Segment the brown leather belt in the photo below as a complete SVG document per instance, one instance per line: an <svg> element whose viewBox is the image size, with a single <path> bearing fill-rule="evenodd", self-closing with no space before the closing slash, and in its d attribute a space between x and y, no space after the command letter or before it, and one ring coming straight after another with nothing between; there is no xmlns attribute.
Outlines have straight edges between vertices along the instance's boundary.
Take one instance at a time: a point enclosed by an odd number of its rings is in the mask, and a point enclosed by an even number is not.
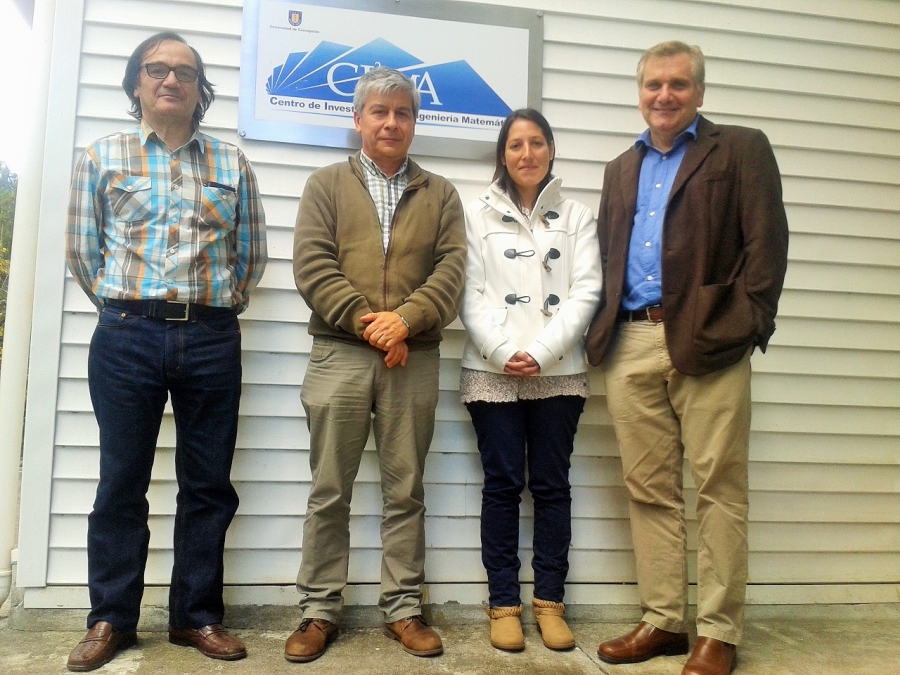
<svg viewBox="0 0 900 675"><path fill-rule="evenodd" d="M635 310L620 310L617 315L617 322L624 322L647 321L657 323L663 321L663 310L660 304Z"/></svg>

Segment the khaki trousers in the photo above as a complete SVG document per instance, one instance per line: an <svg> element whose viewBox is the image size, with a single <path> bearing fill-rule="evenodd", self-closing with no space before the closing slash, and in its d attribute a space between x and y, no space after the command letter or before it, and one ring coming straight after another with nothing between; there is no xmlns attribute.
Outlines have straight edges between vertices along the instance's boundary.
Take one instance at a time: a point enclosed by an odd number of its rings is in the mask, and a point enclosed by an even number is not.
<svg viewBox="0 0 900 675"><path fill-rule="evenodd" d="M666 631L683 632L686 626L688 573L686 554L685 508L682 492L682 460L687 457L697 490L698 551L697 558L698 595L697 608L697 634L738 645L742 633L747 574L748 455L750 416L750 353L732 367L702 376L685 376L676 371L669 359L662 322L619 323L617 336L603 364L609 406L621 452L624 478L630 499L630 515L640 597L645 621Z"/></svg>
<svg viewBox="0 0 900 675"><path fill-rule="evenodd" d="M425 514L423 478L425 459L433 435L435 410L438 396L439 350L410 352L407 366L385 367L383 353L364 344L355 345L315 337L301 394L310 432L310 462L312 479L303 534L302 559L297 579L303 618L321 618L338 624L343 601L342 592L348 581L350 504L352 491L369 431L373 427L380 468L383 505L381 536L383 549L379 606L389 623L421 613L421 588L424 581L425 536L424 523Z"/></svg>

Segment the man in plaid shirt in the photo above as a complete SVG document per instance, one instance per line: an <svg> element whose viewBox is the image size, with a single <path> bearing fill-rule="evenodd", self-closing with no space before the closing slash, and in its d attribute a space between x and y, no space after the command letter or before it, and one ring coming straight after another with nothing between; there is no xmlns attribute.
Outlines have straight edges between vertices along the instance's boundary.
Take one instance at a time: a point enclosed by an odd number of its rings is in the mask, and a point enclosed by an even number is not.
<svg viewBox="0 0 900 675"><path fill-rule="evenodd" d="M91 398L100 433L100 479L88 526L88 581L92 608L87 621L88 633L72 652L67 665L71 671L90 671L110 661L119 650L135 644L149 543L147 492L165 403L170 395L176 430L175 464L178 492L174 529L174 556L169 599L169 642L194 647L210 658L234 660L246 657L246 647L222 628L223 542L239 501L229 478L236 440L241 383L241 342L238 315L244 308L266 265L265 219L254 173L240 149L200 133L197 126L214 97L199 54L175 33L159 33L142 42L128 60L123 86L140 126L91 143L76 167L71 193L66 236L68 269L101 313L89 349L88 376Z"/></svg>

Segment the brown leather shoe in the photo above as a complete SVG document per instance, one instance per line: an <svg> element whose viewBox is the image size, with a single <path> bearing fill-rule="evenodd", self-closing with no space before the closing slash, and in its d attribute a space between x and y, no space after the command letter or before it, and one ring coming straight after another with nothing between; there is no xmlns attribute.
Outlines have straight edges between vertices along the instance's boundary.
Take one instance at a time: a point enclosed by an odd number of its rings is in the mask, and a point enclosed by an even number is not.
<svg viewBox="0 0 900 675"><path fill-rule="evenodd" d="M713 638L699 636L691 655L684 667L681 675L729 675L734 669L736 665L736 646Z"/></svg>
<svg viewBox="0 0 900 675"><path fill-rule="evenodd" d="M193 647L209 658L230 661L242 659L248 655L244 642L229 634L221 624L212 624L196 629L168 628L169 642L175 645Z"/></svg>
<svg viewBox="0 0 900 675"><path fill-rule="evenodd" d="M689 645L687 634L669 632L642 621L636 628L626 635L600 644L598 650L598 657L605 662L613 664L625 664L642 662L661 655L670 656L687 654Z"/></svg>
<svg viewBox="0 0 900 675"><path fill-rule="evenodd" d="M307 662L315 660L323 654L328 646L338 635L339 629L337 625L323 619L308 618L301 621L299 626L286 641L284 653L286 660L293 662Z"/></svg>
<svg viewBox="0 0 900 675"><path fill-rule="evenodd" d="M385 624L384 635L400 642L403 649L407 652L416 656L435 656L443 653L442 640L436 631L427 624L421 614L399 620L395 622Z"/></svg>
<svg viewBox="0 0 900 675"><path fill-rule="evenodd" d="M120 650L133 646L137 643L137 636L135 630L125 631L116 631L110 623L103 621L97 621L87 632L85 636L75 647L68 658L67 665L68 670L78 672L92 671L108 663L116 654Z"/></svg>

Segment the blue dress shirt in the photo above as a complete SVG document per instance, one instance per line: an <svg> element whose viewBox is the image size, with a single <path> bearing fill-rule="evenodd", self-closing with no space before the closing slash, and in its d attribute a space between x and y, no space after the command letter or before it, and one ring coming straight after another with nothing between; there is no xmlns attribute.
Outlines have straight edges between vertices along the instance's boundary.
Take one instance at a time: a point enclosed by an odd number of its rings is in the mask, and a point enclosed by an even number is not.
<svg viewBox="0 0 900 675"><path fill-rule="evenodd" d="M652 145L649 128L637 139L636 146L644 145L647 149L640 170L636 210L630 244L621 307L627 310L635 310L661 303L661 256L662 234L665 211L675 178L686 151L689 140L696 138L697 116L688 128L675 139L673 146L668 152L662 152Z"/></svg>

